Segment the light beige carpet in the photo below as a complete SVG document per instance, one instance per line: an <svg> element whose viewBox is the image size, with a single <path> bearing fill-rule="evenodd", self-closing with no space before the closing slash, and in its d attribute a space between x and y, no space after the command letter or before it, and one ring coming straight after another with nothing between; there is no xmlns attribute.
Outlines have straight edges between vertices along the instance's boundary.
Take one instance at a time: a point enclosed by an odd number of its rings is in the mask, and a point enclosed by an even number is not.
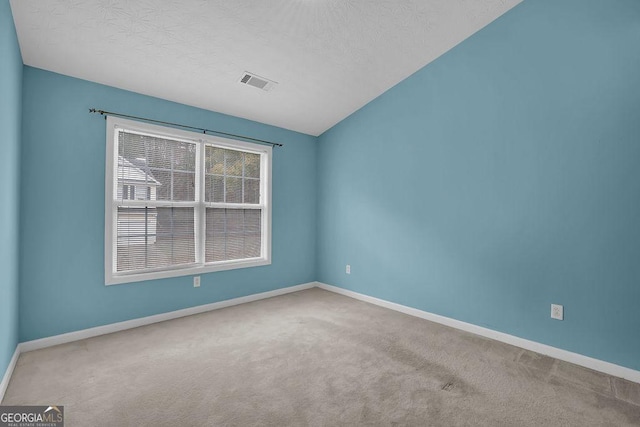
<svg viewBox="0 0 640 427"><path fill-rule="evenodd" d="M526 351L318 289L314 289L32 352L21 355L2 404L64 404L67 426L348 426L357 425L472 426L602 426L640 425L640 407L630 403L640 398L640 386Z"/></svg>

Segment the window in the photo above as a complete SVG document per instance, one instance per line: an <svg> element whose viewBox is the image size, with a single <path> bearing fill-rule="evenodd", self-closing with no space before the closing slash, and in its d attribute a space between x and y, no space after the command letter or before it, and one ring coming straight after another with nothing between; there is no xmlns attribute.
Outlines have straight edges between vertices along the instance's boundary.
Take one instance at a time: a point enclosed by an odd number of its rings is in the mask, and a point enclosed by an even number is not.
<svg viewBox="0 0 640 427"><path fill-rule="evenodd" d="M271 164L271 147L199 134L127 120L107 117L107 149L105 199L105 280L107 285L159 278L198 274L208 272L270 264Z"/></svg>

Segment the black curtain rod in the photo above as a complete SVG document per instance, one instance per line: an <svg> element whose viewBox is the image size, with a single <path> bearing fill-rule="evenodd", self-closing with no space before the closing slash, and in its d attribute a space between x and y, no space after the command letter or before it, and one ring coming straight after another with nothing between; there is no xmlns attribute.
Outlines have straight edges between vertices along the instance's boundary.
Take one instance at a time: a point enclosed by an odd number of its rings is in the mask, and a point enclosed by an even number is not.
<svg viewBox="0 0 640 427"><path fill-rule="evenodd" d="M129 115L91 108L88 112L93 113L98 113L103 116L111 116L134 119L153 123L162 124L188 129L201 131L205 134L209 133L241 139L268 145L282 147L283 144L273 142L240 135L232 134L214 130L175 123L151 119Z"/></svg>

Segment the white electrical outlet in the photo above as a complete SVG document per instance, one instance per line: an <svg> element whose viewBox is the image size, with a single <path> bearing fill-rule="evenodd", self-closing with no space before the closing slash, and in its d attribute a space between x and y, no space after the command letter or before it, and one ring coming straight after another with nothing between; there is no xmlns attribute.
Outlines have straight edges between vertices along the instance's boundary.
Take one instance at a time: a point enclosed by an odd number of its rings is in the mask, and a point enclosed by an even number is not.
<svg viewBox="0 0 640 427"><path fill-rule="evenodd" d="M351 272L351 267L350 265L346 265L346 274L350 274Z"/></svg>
<svg viewBox="0 0 640 427"><path fill-rule="evenodd" d="M194 276L193 279L193 286L196 287L200 287L200 276Z"/></svg>
<svg viewBox="0 0 640 427"><path fill-rule="evenodd" d="M563 320L563 305L551 304L551 318L559 320Z"/></svg>

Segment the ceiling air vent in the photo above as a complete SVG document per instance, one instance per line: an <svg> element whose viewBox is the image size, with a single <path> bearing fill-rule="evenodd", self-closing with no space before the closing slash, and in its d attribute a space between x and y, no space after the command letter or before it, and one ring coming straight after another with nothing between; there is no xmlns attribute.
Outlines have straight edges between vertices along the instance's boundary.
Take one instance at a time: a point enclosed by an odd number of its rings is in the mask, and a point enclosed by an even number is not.
<svg viewBox="0 0 640 427"><path fill-rule="evenodd" d="M277 83L277 82L264 78L248 72L244 72L242 76L239 81L241 84L245 84L251 86L261 89L265 91L269 91L273 89Z"/></svg>

